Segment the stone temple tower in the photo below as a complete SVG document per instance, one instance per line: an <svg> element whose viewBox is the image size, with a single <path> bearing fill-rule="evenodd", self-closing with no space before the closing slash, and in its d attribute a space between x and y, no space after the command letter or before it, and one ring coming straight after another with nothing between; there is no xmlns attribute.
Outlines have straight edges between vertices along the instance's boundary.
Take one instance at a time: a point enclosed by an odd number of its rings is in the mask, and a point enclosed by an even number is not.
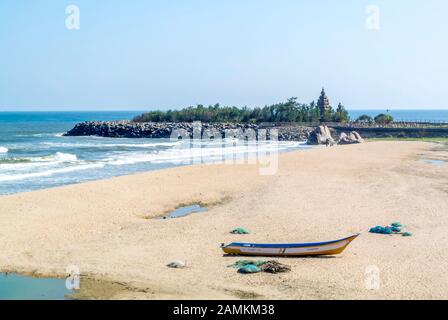
<svg viewBox="0 0 448 320"><path fill-rule="evenodd" d="M317 105L320 111L321 117L323 117L326 112L330 111L330 103L328 98L325 92L324 88L322 88L321 94L317 103Z"/></svg>

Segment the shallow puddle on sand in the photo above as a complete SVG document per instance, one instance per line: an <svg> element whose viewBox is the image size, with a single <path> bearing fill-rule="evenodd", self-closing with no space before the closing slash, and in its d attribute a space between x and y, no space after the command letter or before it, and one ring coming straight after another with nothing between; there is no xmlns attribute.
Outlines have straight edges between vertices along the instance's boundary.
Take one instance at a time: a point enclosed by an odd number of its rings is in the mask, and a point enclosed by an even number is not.
<svg viewBox="0 0 448 320"><path fill-rule="evenodd" d="M36 278L9 273L0 273L0 300L69 300L69 295L73 293L72 291L67 289L65 279L40 278Z"/></svg>
<svg viewBox="0 0 448 320"><path fill-rule="evenodd" d="M446 162L444 160L428 159L422 159L419 161L430 164L437 166L443 166Z"/></svg>
<svg viewBox="0 0 448 320"><path fill-rule="evenodd" d="M178 208L167 215L161 218L162 219L172 219L184 217L191 214L195 213L204 212L208 210L208 209L199 205L191 205L189 206L185 206Z"/></svg>

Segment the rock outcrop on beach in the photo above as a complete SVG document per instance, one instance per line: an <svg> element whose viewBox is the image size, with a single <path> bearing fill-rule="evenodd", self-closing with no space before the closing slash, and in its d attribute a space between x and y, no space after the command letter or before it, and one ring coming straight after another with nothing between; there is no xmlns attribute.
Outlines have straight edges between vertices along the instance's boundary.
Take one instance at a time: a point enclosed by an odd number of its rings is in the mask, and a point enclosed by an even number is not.
<svg viewBox="0 0 448 320"><path fill-rule="evenodd" d="M172 138L173 134L177 133L183 136L189 137L205 135L209 138L213 136L216 138L243 138L247 136L249 139L254 138L267 139L273 138L282 141L306 141L314 128L301 126L265 126L253 124L219 123L188 123L184 122L178 123L171 123L165 122L161 123L149 122L115 121L108 121L106 122L85 122L77 124L74 128L66 133L65 136L93 136L123 138Z"/></svg>
<svg viewBox="0 0 448 320"><path fill-rule="evenodd" d="M307 144L312 145L325 145L329 144L331 145L335 144L335 142L333 138L330 130L327 126L323 125L317 127L314 131L312 131L308 139Z"/></svg>
<svg viewBox="0 0 448 320"><path fill-rule="evenodd" d="M341 145L356 144L363 143L364 140L358 132L352 131L348 134L344 132L340 132L339 138L336 143L332 135L332 129L328 128L325 124L316 128L309 136L307 143L310 145L334 145L336 144Z"/></svg>
<svg viewBox="0 0 448 320"><path fill-rule="evenodd" d="M339 145L356 144L363 143L365 142L358 132L354 131L351 132L351 133L347 135L345 132L341 133L339 139L337 143Z"/></svg>

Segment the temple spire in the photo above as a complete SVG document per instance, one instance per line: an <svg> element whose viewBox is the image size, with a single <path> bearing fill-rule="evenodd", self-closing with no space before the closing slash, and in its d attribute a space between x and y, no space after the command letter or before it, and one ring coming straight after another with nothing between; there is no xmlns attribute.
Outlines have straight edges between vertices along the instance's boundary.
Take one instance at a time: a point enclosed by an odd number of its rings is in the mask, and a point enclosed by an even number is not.
<svg viewBox="0 0 448 320"><path fill-rule="evenodd" d="M325 114L329 111L330 111L330 103L328 98L325 92L325 90L326 89L322 88L321 94L317 103L317 105L319 109L321 117L321 119L323 119Z"/></svg>

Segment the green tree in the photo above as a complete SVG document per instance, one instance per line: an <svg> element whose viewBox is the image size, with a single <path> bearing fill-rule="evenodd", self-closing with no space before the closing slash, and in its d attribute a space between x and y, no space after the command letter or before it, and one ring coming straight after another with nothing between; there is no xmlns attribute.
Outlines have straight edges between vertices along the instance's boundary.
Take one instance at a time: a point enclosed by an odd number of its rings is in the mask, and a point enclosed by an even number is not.
<svg viewBox="0 0 448 320"><path fill-rule="evenodd" d="M379 124L389 124L393 122L394 120L394 119L391 115L385 114L378 114L374 119L375 122Z"/></svg>
<svg viewBox="0 0 448 320"><path fill-rule="evenodd" d="M321 118L321 122L332 122L334 118L334 111L332 107L330 105L329 110L327 110Z"/></svg>
<svg viewBox="0 0 448 320"><path fill-rule="evenodd" d="M151 111L138 116L133 119L136 122L165 122L169 121L176 122L190 122L194 121L213 122L255 123L268 122L318 122L320 119L320 112L318 107L314 101L309 104L303 104L298 102L296 97L292 97L285 102L278 103L273 105L267 105L263 107L249 108L245 106L241 108L234 106L222 106L218 104L206 106L200 104L177 110L162 111L158 110ZM337 118L343 120L349 117L342 105L337 110L338 114ZM335 113L331 107L325 116L326 121L332 121L335 117Z"/></svg>
<svg viewBox="0 0 448 320"><path fill-rule="evenodd" d="M345 123L349 121L350 119L349 114L345 107L340 103L339 104L333 117L333 121L338 122Z"/></svg>
<svg viewBox="0 0 448 320"><path fill-rule="evenodd" d="M356 122L366 122L370 123L374 121L372 117L368 115L364 114L360 116L356 119Z"/></svg>

